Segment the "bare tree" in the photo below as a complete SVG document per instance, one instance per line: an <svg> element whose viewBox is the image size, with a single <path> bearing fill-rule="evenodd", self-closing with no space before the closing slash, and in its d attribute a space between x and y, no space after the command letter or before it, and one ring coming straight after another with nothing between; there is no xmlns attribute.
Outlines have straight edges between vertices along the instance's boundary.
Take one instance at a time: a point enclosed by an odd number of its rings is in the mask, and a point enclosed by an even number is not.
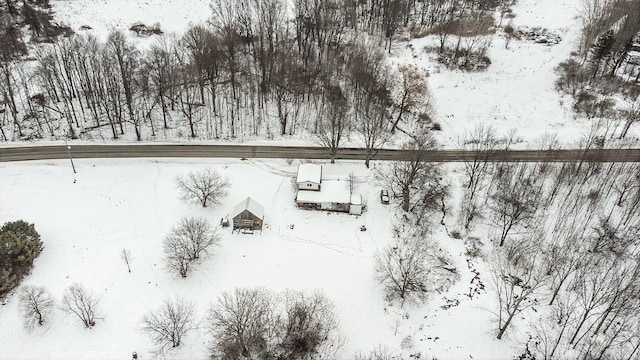
<svg viewBox="0 0 640 360"><path fill-rule="evenodd" d="M599 331L607 318L616 313L617 307L627 302L631 303L633 296L627 297L638 289L631 284L637 283L639 267L635 259L613 259L596 254L591 256L586 263L587 265L581 268L579 273L575 277L573 288L579 299L577 309L579 315L574 324L575 326L568 344L578 344L595 327L595 335Z"/></svg>
<svg viewBox="0 0 640 360"><path fill-rule="evenodd" d="M343 343L333 305L323 294L317 293L310 295L297 291L287 291L281 294L274 294L262 289L237 289L232 293L223 293L216 305L210 308L208 318L213 339L211 350L211 357L225 359L315 359L334 358Z"/></svg>
<svg viewBox="0 0 640 360"><path fill-rule="evenodd" d="M164 253L164 257L166 268L171 271L177 271L182 278L186 278L191 269L193 265L193 261L189 259L186 249L179 243L175 243L168 240L166 237L163 243Z"/></svg>
<svg viewBox="0 0 640 360"><path fill-rule="evenodd" d="M173 101L171 94L174 88L177 88L176 83L178 78L177 74L178 62L175 42L169 37L162 37L162 40L152 45L145 55L143 71L147 73L155 101L160 103L162 113L164 130L168 128L169 108L169 103Z"/></svg>
<svg viewBox="0 0 640 360"><path fill-rule="evenodd" d="M403 19L409 11L409 6L410 2L405 2L397 0L382 1L382 31L386 39L385 46L388 46L388 52L391 53L391 49L392 39L398 28L401 24Z"/></svg>
<svg viewBox="0 0 640 360"><path fill-rule="evenodd" d="M506 238L514 228L525 225L533 219L542 201L543 189L543 178L535 164L525 163L502 163L499 168L494 177L493 183L495 187L495 191L491 194L490 199L489 206L493 214L493 222L500 228L499 243L501 247L504 243Z"/></svg>
<svg viewBox="0 0 640 360"><path fill-rule="evenodd" d="M212 254L212 248L220 243L220 237L215 228L203 217L188 217L182 219L177 227L173 228L168 236L172 241L180 243L187 251L188 257L193 261Z"/></svg>
<svg viewBox="0 0 640 360"><path fill-rule="evenodd" d="M413 238L409 238L397 243L394 247L389 246L384 250L377 253L375 257L375 261L376 277L382 284L388 300L400 299L403 306L406 300L414 302L420 302L425 300L428 294L429 288L428 284L431 278L431 267L426 263L429 256L427 247L423 242Z"/></svg>
<svg viewBox="0 0 640 360"><path fill-rule="evenodd" d="M549 304L551 306L563 287L582 264L582 258L585 254L576 247L577 239L573 233L565 236L560 244L550 244L545 251L547 255L546 260L549 271L552 294Z"/></svg>
<svg viewBox="0 0 640 360"><path fill-rule="evenodd" d="M574 313L576 313L577 299L570 292L567 296L559 297L550 310L548 318L544 319L536 324L534 326L537 336L535 347L536 356L539 354L541 359L555 359L554 355L562 353L567 347L565 336L571 325L574 319ZM562 356L557 357L562 359Z"/></svg>
<svg viewBox="0 0 640 360"><path fill-rule="evenodd" d="M163 243L164 247L166 265L168 269L178 271L181 277L185 278L193 265L205 257L211 255L214 247L221 241L218 233L205 218L192 217L188 217L181 220L177 226L171 229L169 234L165 238Z"/></svg>
<svg viewBox="0 0 640 360"><path fill-rule="evenodd" d="M193 328L194 304L181 298L177 298L172 300L168 299L163 302L160 308L145 315L142 320L144 330L149 333L155 343L159 346L159 350L162 352L169 348L174 348L180 346L183 336Z"/></svg>
<svg viewBox="0 0 640 360"><path fill-rule="evenodd" d="M269 349L269 339L273 332L272 307L271 294L264 289L246 289L238 288L231 293L225 292L218 298L218 302L209 309L208 319L213 340L211 348L211 354L213 358L227 359L258 358Z"/></svg>
<svg viewBox="0 0 640 360"><path fill-rule="evenodd" d="M640 118L640 96L638 96L632 104L627 105L627 108L623 112L624 116L626 120L624 127L619 137L621 139L625 138L632 124L636 123Z"/></svg>
<svg viewBox="0 0 640 360"><path fill-rule="evenodd" d="M339 86L329 86L325 91L325 102L327 109L320 117L315 135L318 142L329 150L330 159L331 163L335 163L335 159L338 149L343 138L347 133L349 126L348 103L344 93Z"/></svg>
<svg viewBox="0 0 640 360"><path fill-rule="evenodd" d="M426 191L430 188L438 185L441 172L438 166L434 163L426 162L427 153L436 149L436 143L430 133L426 133L413 138L402 146L402 149L410 153L410 158L406 161L396 161L391 164L391 168L387 171L381 171L380 175L383 179L394 192L402 195L402 209L406 212L412 210L414 204L421 199L420 194Z"/></svg>
<svg viewBox="0 0 640 360"><path fill-rule="evenodd" d="M492 282L498 298L498 328L497 339L501 339L507 329L517 315L537 304L537 292L547 283L548 273L543 260L543 255L538 249L536 236L532 234L529 238L516 240L508 244L505 249L496 249L495 255L491 263L492 268Z"/></svg>
<svg viewBox="0 0 640 360"><path fill-rule="evenodd" d="M187 202L200 203L203 207L218 204L221 198L226 195L228 188L230 184L227 179L212 168L206 168L199 171L192 171L185 176L179 175L176 179L178 187L182 194L182 199Z"/></svg>
<svg viewBox="0 0 640 360"><path fill-rule="evenodd" d="M464 137L458 139L458 146L470 152L470 156L464 158L464 170L467 178L465 181L465 194L461 204L461 216L463 225L465 229L469 229L473 220L479 215L479 205L478 194L486 185L486 180L492 169L491 164L489 160L496 150L499 144L499 140L493 128L482 125L477 126L471 131L466 133Z"/></svg>
<svg viewBox="0 0 640 360"><path fill-rule="evenodd" d="M334 306L328 298L321 293L315 293L311 295L306 295L302 292L286 292L285 297L285 312L279 325L279 335L278 358L291 359L335 358L337 351L343 343L338 331L339 325L335 313Z"/></svg>
<svg viewBox="0 0 640 360"><path fill-rule="evenodd" d="M482 189L487 176L491 173L491 168L489 160L498 148L499 141L494 128L480 124L475 127L472 131L466 133L464 137L458 140L458 146L463 149L469 151L471 155L464 158L464 169L467 177L465 185L470 191L472 201L478 191Z"/></svg>
<svg viewBox="0 0 640 360"><path fill-rule="evenodd" d="M131 273L131 267L130 265L133 258L132 258L130 250L126 248L123 248L121 251L121 258L125 263L127 266L128 272Z"/></svg>
<svg viewBox="0 0 640 360"><path fill-rule="evenodd" d="M26 286L22 288L19 298L20 307L24 316L25 326L30 329L36 326L43 326L52 310L54 303L54 301L48 291L44 287Z"/></svg>
<svg viewBox="0 0 640 360"><path fill-rule="evenodd" d="M86 289L82 284L75 283L67 288L64 294L62 303L63 309L74 314L82 321L86 328L92 328L95 324L97 308L99 301L92 292Z"/></svg>
<svg viewBox="0 0 640 360"><path fill-rule="evenodd" d="M134 99L136 95L136 87L137 83L135 77L138 72L137 70L140 65L140 56L137 50L133 45L121 31L112 31L109 36L105 45L106 54L110 57L116 66L115 68L120 85L130 122L134 125L137 140L141 141L141 118L135 114Z"/></svg>
<svg viewBox="0 0 640 360"><path fill-rule="evenodd" d="M391 97L390 92L390 77L384 63L384 55L372 48L361 46L354 50L354 53L348 61L347 70L348 78L351 83L351 96L354 113L354 129L361 139L365 149L365 164L368 169L371 160L388 139L390 133L387 128L390 118Z"/></svg>
<svg viewBox="0 0 640 360"><path fill-rule="evenodd" d="M393 105L395 112L391 133L394 133L400 123L405 115L426 110L431 106L430 101L430 96L426 79L428 74L422 71L416 67L411 65L405 65L399 67L400 78L394 92L393 101Z"/></svg>

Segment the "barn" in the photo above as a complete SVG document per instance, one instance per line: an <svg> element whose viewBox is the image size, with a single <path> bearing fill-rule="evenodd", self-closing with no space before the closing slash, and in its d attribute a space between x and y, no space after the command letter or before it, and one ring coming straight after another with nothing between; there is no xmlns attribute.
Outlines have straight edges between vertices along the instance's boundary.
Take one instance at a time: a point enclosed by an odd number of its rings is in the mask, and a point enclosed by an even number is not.
<svg viewBox="0 0 640 360"><path fill-rule="evenodd" d="M235 206L229 216L232 219L233 231L253 231L258 230L262 231L262 229L264 218L264 207L250 197L248 197Z"/></svg>

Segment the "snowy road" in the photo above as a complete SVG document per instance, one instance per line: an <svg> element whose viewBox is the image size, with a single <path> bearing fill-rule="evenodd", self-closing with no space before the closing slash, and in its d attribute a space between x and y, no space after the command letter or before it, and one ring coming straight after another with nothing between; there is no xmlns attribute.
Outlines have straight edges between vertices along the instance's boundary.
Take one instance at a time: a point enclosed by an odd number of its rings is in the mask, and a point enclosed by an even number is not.
<svg viewBox="0 0 640 360"><path fill-rule="evenodd" d="M293 159L328 159L328 149L320 147L263 146L233 145L209 145L137 144L135 145L72 145L71 150L73 158L164 158L168 157L183 158L270 158ZM438 150L424 152L423 161L440 162L459 162L468 159L487 157L489 161L535 161L558 162L584 161L601 162L640 162L640 149L597 149L588 151L582 150L562 149L564 150L498 150L485 155L477 155L470 151L452 150ZM58 146L38 146L0 147L0 162L54 159L63 159L68 157L67 150L62 144ZM416 157L410 151L387 149L381 149L374 155L373 160L408 160ZM365 160L365 150L357 148L340 148L335 159L352 160Z"/></svg>

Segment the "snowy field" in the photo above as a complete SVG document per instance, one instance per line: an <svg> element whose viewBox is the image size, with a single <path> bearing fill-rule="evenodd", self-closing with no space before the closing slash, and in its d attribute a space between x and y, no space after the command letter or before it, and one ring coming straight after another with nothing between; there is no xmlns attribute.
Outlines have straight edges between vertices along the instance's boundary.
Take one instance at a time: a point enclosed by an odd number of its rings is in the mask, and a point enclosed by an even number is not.
<svg viewBox="0 0 640 360"><path fill-rule="evenodd" d="M148 26L159 24L163 32L181 34L188 25L206 22L210 16L211 12L209 7L210 1L206 0L145 0L141 1L119 0L50 0L56 20L71 27L74 31L78 32L81 26L88 26L92 28L90 31L100 39L105 40L111 30L120 30L127 32L133 24L141 22ZM152 40L154 38L140 38L132 37L144 43Z"/></svg>
<svg viewBox="0 0 640 360"><path fill-rule="evenodd" d="M576 118L570 106L570 99L562 99L561 94L556 91L554 83L557 77L553 69L561 62L569 58L571 51L575 50L580 33L579 0L518 0L512 10L515 17L512 21L514 27L540 27L562 36L562 41L556 45L539 44L526 40L511 40L507 49L504 36L498 33L493 37L487 55L492 62L485 72L472 72L449 70L437 63L434 52L425 52L425 46L436 46L436 39L428 38L411 40L411 47L398 48L395 58L398 63L411 63L427 70L430 75L428 82L433 97L436 120L441 123L443 129L439 139L444 144L455 148L459 135L479 124L492 126L503 136L514 129L523 147L545 134L556 134L564 145L570 146L589 131L590 123Z"/></svg>
<svg viewBox="0 0 640 360"><path fill-rule="evenodd" d="M487 291L468 299L472 271L465 262L463 244L436 230L436 237L450 252L462 279L445 294L435 294L426 306L388 307L374 275L374 252L392 242L392 206L379 203L379 186L361 163L344 163L326 168L328 172L347 174L352 170L358 178L358 190L369 210L359 217L346 214L299 210L294 203L294 176L298 163L230 160L169 160L77 160L77 182L73 183L71 168L67 160L0 164L0 222L24 218L35 224L43 239L45 249L35 262L33 273L22 283L47 287L59 304L65 288L78 281L93 291L100 297L100 319L94 329L87 330L75 316L56 309L48 326L30 332L23 327L16 296L10 296L0 310L0 339L11 346L0 346L0 359L54 358L59 359L128 358L134 350L144 359L153 358L154 345L140 327L141 316L168 298L180 295L195 301L202 327L187 334L183 345L168 358L205 358L209 339L204 322L207 308L221 292L240 287L263 287L271 289L321 290L334 302L346 342L339 357L350 360L359 351L367 351L381 343L406 355L417 352L444 359L504 357L521 349L518 345L494 340L495 331L487 304L495 303ZM219 228L224 238L215 254L185 280L163 269L161 242L168 230L186 215L203 215L215 224L246 196L251 196L265 207L265 228L262 234L246 235L231 234L228 228ZM220 205L210 209L184 204L179 200L174 180L176 175L210 165L230 178L232 186ZM133 256L132 273L128 273L119 253L127 247ZM460 305L449 310L441 309L448 299L459 299ZM368 231L360 232L360 225L365 225Z"/></svg>

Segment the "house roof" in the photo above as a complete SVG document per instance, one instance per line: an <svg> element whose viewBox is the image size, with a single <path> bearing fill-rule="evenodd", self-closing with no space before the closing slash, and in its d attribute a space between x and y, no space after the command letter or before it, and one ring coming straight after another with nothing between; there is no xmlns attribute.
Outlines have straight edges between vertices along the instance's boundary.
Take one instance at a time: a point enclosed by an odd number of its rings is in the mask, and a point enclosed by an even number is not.
<svg viewBox="0 0 640 360"><path fill-rule="evenodd" d="M233 218L244 211L247 210L257 217L261 219L264 217L264 210L263 206L258 203L250 197L248 197L242 201L235 206L230 214L230 218Z"/></svg>
<svg viewBox="0 0 640 360"><path fill-rule="evenodd" d="M350 201L352 205L362 205L362 198L360 194L354 193L351 196L351 201Z"/></svg>
<svg viewBox="0 0 640 360"><path fill-rule="evenodd" d="M351 197L349 185L349 181L332 180L322 181L322 185L320 191L300 191L299 190L295 201L309 203L324 203L328 202L348 204L350 203Z"/></svg>
<svg viewBox="0 0 640 360"><path fill-rule="evenodd" d="M308 163L299 165L298 170L297 179L296 183L307 182L311 182L319 184L321 183L322 166L315 164Z"/></svg>

